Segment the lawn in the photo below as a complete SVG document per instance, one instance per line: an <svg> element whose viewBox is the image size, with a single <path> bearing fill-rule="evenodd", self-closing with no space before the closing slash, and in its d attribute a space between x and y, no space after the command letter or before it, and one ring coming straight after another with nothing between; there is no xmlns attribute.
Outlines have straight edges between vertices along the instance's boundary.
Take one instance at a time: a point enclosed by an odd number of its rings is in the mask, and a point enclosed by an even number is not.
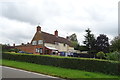
<svg viewBox="0 0 120 80"><path fill-rule="evenodd" d="M6 66L10 66L11 67L23 69L29 71L40 73L41 73L45 74L59 77L64 78L78 79L81 78L113 78L111 79L115 78L119 78L120 80L120 76L107 75L107 74L100 73L90 72L79 70L68 69L56 67L43 65L34 64L25 62L21 62L9 60L2 60L2 65Z"/></svg>

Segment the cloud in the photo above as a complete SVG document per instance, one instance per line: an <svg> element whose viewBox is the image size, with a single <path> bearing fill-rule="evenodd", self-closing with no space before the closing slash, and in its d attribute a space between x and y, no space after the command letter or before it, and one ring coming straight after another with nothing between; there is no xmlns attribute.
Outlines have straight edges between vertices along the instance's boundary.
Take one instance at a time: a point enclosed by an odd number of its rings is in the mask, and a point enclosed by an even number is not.
<svg viewBox="0 0 120 80"><path fill-rule="evenodd" d="M19 22L15 20L10 20L4 17L0 17L0 27L1 25L0 30L1 34L0 35L2 40L0 41L3 43L18 43L18 44L23 42L27 43L26 42L30 41L30 40L32 37L34 33L34 27L29 24L30 23Z"/></svg>
<svg viewBox="0 0 120 80"><path fill-rule="evenodd" d="M13 2L5 2L1 3L1 7L2 13L0 14L4 17L11 19L20 21L24 22L28 22L35 25L36 24L41 23L41 24L46 20L56 15L59 15L59 9L56 7L58 6L54 7L53 8L53 4L55 6L53 3L49 3L49 4L45 1L39 1L40 4L35 5L37 4L35 2L31 3L33 2L26 2L22 3L24 2L19 3Z"/></svg>
<svg viewBox="0 0 120 80"><path fill-rule="evenodd" d="M24 22L28 22L32 24L38 24L38 20L40 22L44 21L42 20L42 16L40 17L38 17L38 13L37 10L31 7L26 5L27 4L22 4L21 2L21 4L9 2L7 3L3 3L2 6L2 16L8 18L9 19L16 20ZM40 13L39 14L40 16Z"/></svg>
<svg viewBox="0 0 120 80"><path fill-rule="evenodd" d="M117 25L118 20L117 22L118 7L117 9L118 0L93 0L29 0L31 1L25 0L18 0L20 1L10 0L11 1L5 0L7 1L1 1L0 4L0 30L1 34L0 35L2 38L0 41L2 43L8 43L6 42L12 43L16 43L27 42L31 40L35 32L36 26L39 22L42 29L44 31L53 34L56 29L59 31L59 35L65 37L72 34L72 33L76 33L78 35L78 39L81 44L84 39L85 31L85 29L90 28L95 35L104 34L108 35L111 38L117 35L118 26Z"/></svg>

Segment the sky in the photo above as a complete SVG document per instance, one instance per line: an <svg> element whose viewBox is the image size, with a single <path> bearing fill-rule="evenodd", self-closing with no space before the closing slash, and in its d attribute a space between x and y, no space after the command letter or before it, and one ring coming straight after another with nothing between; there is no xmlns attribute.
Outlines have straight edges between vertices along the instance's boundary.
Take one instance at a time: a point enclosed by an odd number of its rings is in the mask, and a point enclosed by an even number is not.
<svg viewBox="0 0 120 80"><path fill-rule="evenodd" d="M42 31L52 34L54 34L54 30L58 30L58 32L59 36L64 37L68 36L74 33L77 35L77 38L80 44L82 45L85 38L84 37L86 33L85 30L89 28L90 28L95 37L99 36L99 34L104 34L108 36L110 41L116 36L118 35L118 4L119 0L0 0L0 44L9 44L11 45L15 43L16 44L26 43L31 41L36 31L36 28L39 24L41 27Z"/></svg>

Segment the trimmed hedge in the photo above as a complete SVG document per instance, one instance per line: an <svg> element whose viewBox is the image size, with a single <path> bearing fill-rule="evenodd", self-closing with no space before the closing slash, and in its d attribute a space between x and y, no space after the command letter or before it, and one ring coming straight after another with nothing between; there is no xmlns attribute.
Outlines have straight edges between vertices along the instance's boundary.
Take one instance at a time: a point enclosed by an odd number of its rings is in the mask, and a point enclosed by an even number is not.
<svg viewBox="0 0 120 80"><path fill-rule="evenodd" d="M5 59L19 61L27 62L32 63L44 65L48 65L53 66L65 68L74 69L83 70L93 72L100 72L108 74L116 75L120 75L120 62L113 62L102 60L87 59L75 58L66 58L52 57L39 55L35 55L21 54L16 54L4 53L2 56L3 59Z"/></svg>

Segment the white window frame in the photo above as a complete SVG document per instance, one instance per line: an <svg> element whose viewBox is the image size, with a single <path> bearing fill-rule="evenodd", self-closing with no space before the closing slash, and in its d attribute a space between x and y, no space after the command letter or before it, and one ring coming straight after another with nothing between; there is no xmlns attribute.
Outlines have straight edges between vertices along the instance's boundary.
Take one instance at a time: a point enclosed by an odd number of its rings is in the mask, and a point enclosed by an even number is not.
<svg viewBox="0 0 120 80"><path fill-rule="evenodd" d="M43 49L41 48L39 48L39 53L43 53Z"/></svg>
<svg viewBox="0 0 120 80"><path fill-rule="evenodd" d="M43 40L38 40L38 44L43 44Z"/></svg>
<svg viewBox="0 0 120 80"><path fill-rule="evenodd" d="M36 52L39 53L43 53L43 48L36 48Z"/></svg>
<svg viewBox="0 0 120 80"><path fill-rule="evenodd" d="M37 45L37 41L32 41L32 45Z"/></svg>

